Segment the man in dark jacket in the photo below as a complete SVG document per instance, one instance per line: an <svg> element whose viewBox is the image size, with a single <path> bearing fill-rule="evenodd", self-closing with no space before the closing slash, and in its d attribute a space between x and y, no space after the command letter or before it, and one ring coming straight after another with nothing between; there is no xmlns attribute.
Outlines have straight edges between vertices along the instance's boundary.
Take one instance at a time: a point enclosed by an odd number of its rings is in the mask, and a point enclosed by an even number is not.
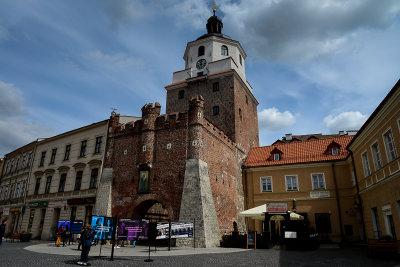
<svg viewBox="0 0 400 267"><path fill-rule="evenodd" d="M7 222L3 220L1 225L0 226L0 245L2 245L2 241L4 237L5 233L6 223Z"/></svg>
<svg viewBox="0 0 400 267"><path fill-rule="evenodd" d="M78 265L82 265L86 266L88 265L87 260L88 260L88 256L92 243L94 235L93 230L92 232L92 227L93 226L89 225L85 228L87 229L82 233L81 237L82 247L81 259L77 263Z"/></svg>

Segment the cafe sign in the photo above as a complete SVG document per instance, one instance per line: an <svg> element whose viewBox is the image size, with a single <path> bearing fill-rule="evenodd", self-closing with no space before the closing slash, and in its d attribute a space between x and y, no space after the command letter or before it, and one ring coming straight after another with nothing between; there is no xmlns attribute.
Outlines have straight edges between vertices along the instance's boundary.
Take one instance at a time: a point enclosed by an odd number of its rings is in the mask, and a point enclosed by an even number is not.
<svg viewBox="0 0 400 267"><path fill-rule="evenodd" d="M286 213L288 210L288 204L286 203L267 203L266 206L266 212L269 213Z"/></svg>
<svg viewBox="0 0 400 267"><path fill-rule="evenodd" d="M30 208L35 208L48 207L48 201L40 201L38 202L30 202L29 205Z"/></svg>

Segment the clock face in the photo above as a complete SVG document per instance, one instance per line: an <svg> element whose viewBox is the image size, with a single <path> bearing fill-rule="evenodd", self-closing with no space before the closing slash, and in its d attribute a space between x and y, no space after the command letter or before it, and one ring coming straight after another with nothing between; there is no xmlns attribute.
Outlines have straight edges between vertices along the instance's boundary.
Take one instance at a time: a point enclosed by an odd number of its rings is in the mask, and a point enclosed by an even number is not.
<svg viewBox="0 0 400 267"><path fill-rule="evenodd" d="M196 64L196 68L200 70L201 69L202 69L206 66L207 62L205 59L202 59L198 60Z"/></svg>

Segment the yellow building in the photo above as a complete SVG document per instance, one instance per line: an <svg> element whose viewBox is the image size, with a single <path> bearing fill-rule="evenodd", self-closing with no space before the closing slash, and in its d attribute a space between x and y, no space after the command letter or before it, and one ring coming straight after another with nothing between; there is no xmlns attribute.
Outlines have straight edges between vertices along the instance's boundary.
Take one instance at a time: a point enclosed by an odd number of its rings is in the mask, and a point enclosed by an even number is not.
<svg viewBox="0 0 400 267"><path fill-rule="evenodd" d="M361 232L357 218L357 211L354 206L355 184L352 180L351 169L351 160L346 147L354 136L342 133L328 138L318 138L314 136L304 141L295 138L289 143L278 142L274 145L252 149L244 165L244 179L246 190L246 207L251 208L266 204L274 205L286 203L288 210L302 215L312 228L323 237L333 241L348 240L359 240ZM275 221L267 222L263 225L261 220L248 219L248 231L271 232L272 236L277 228Z"/></svg>
<svg viewBox="0 0 400 267"><path fill-rule="evenodd" d="M357 181L359 198L358 202L363 208L366 233L366 237L370 239L380 238L382 236L389 236L395 239L400 237L400 160L399 156L400 146L400 79L393 88L364 124L350 143L348 148L352 153L352 157L354 161L356 181Z"/></svg>

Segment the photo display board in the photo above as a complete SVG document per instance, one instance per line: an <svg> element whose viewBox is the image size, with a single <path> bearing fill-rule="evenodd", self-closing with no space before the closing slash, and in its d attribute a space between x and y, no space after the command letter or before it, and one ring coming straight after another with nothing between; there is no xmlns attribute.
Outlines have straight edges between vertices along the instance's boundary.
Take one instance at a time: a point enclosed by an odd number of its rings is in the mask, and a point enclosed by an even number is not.
<svg viewBox="0 0 400 267"><path fill-rule="evenodd" d="M118 226L118 230L117 235L119 240L143 240L148 239L148 227L149 221L144 219L125 219L121 218L123 219L119 219Z"/></svg>
<svg viewBox="0 0 400 267"><path fill-rule="evenodd" d="M83 221L81 220L75 220L71 221L71 229L70 227L71 234L79 234L81 232L83 224Z"/></svg>
<svg viewBox="0 0 400 267"><path fill-rule="evenodd" d="M91 225L92 225L92 229L94 232L94 240L110 240L112 239L113 225L113 218L111 217L96 216L92 216Z"/></svg>
<svg viewBox="0 0 400 267"><path fill-rule="evenodd" d="M171 222L171 238L192 238L193 236L193 222ZM157 225L157 239L165 239L169 238L169 223L167 222L158 222Z"/></svg>
<svg viewBox="0 0 400 267"><path fill-rule="evenodd" d="M61 225L64 230L67 226L69 230L70 228L70 221L58 221L57 228L57 229L60 228Z"/></svg>

